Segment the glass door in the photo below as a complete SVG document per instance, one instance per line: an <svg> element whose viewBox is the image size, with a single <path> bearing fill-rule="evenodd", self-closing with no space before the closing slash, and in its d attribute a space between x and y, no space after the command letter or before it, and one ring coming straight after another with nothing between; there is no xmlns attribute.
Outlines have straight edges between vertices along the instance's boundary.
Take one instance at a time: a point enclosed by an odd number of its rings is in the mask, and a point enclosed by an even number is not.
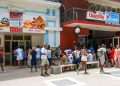
<svg viewBox="0 0 120 86"><path fill-rule="evenodd" d="M16 65L16 56L14 52L16 48L17 50L18 45L18 41L14 40L12 40L12 48L11 52L12 56L11 55L12 61L12 65Z"/></svg>
<svg viewBox="0 0 120 86"><path fill-rule="evenodd" d="M12 64L12 59L10 58L11 56L11 52L10 54L11 50L11 42L12 41L9 40L5 41L5 65Z"/></svg>
<svg viewBox="0 0 120 86"><path fill-rule="evenodd" d="M31 46L31 36L17 35L18 34L14 35L6 35L5 38L5 43L4 41L5 47L5 64L8 65L13 64L11 65L16 65L16 55L14 54L14 50L17 49L18 45L19 46L26 50L27 48Z"/></svg>
<svg viewBox="0 0 120 86"><path fill-rule="evenodd" d="M18 42L18 46L24 49L25 47L24 41L23 40L19 40Z"/></svg>
<svg viewBox="0 0 120 86"><path fill-rule="evenodd" d="M25 45L25 49L27 49L33 46L31 46L31 42L32 41L28 40L23 41L26 43L24 43Z"/></svg>
<svg viewBox="0 0 120 86"><path fill-rule="evenodd" d="M120 37L113 37L113 41L112 39L113 43L113 46L116 47L116 45L119 45L120 48Z"/></svg>

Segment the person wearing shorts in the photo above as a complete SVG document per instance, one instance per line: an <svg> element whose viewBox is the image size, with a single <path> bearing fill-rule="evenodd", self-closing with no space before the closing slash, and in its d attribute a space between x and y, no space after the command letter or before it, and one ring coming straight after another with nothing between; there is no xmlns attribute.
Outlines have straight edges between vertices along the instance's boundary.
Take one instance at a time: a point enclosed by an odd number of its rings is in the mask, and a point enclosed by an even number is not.
<svg viewBox="0 0 120 86"><path fill-rule="evenodd" d="M87 69L87 57L88 55L87 50L85 46L83 46L83 48L81 50L81 62L85 72L84 73L84 74L88 74Z"/></svg>
<svg viewBox="0 0 120 86"><path fill-rule="evenodd" d="M49 75L48 71L49 65L49 63L47 55L47 48L46 50L45 45L43 45L43 47L41 49L41 75L44 76L48 76ZM45 71L44 72L44 70L45 70Z"/></svg>
<svg viewBox="0 0 120 86"><path fill-rule="evenodd" d="M79 70L80 60L81 62L80 50L76 47L74 51L73 51L74 63L75 64L76 64L75 68L77 72Z"/></svg>
<svg viewBox="0 0 120 86"><path fill-rule="evenodd" d="M105 73L104 70L105 60L106 62L105 58L105 54L106 52L105 45L103 44L100 46L98 46L97 53L97 55L99 59L100 69L100 73Z"/></svg>

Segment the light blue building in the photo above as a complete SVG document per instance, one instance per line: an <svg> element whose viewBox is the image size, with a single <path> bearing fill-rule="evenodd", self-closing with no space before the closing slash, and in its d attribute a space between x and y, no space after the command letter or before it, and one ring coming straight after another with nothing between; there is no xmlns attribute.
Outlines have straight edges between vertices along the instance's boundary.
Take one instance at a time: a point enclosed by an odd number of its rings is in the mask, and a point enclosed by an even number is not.
<svg viewBox="0 0 120 86"><path fill-rule="evenodd" d="M13 63L12 62L12 53L14 49L16 49L17 46L21 46L25 48L24 49L28 48L30 46L34 46L39 45L48 44L52 47L56 47L60 45L60 30L61 32L60 23L60 9L59 9L61 4L57 2L55 2L44 0L0 0L0 46L3 46L5 51L8 54L5 56L11 56L9 57L4 59L11 60L7 62ZM41 27L45 25L45 29ZM39 19L39 24L35 22L38 22ZM41 23L42 22L44 23Z"/></svg>

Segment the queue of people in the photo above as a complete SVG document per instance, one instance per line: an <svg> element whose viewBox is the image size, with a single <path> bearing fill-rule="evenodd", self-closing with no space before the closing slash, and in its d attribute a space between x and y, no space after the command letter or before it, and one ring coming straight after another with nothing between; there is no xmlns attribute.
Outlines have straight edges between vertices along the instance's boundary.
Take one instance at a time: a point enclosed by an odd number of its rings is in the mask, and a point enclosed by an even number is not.
<svg viewBox="0 0 120 86"><path fill-rule="evenodd" d="M81 64L85 71L84 73L86 74L88 73L87 70L87 62L90 62L98 60L99 61L100 73L104 73L104 67L120 67L120 49L119 45L116 45L116 48L113 47L111 43L110 46L107 48L105 44L100 44L102 45L99 45L97 50L96 50L92 47L88 48L88 49L84 46L80 48L79 47L75 47L75 49L74 50L67 48L62 55L61 60L61 64L76 64L76 69L78 69L80 65Z"/></svg>
<svg viewBox="0 0 120 86"><path fill-rule="evenodd" d="M99 45L97 50L96 50L92 47L88 48L88 49L84 46L80 47L76 47L73 49L68 48L66 49L62 52L59 46L55 50L54 54L56 58L60 63L60 65L70 64L74 64L76 65L75 68L77 70L79 70L81 64L82 66L85 74L88 74L87 69L87 62L90 62L98 60L99 61L100 69L100 73L104 73L104 67L110 65L108 66L115 67L120 67L120 49L119 45L116 45L116 48L112 46L112 44L111 43L109 48L108 48L103 44L101 45ZM14 53L15 54L17 63L20 67L25 64L27 64L28 67L30 67L30 71L33 72L33 68L35 68L35 72L37 72L39 67L41 70L41 75L44 76L48 76L50 74L48 70L50 67L54 62L53 58L54 56L52 55L53 53L49 44L48 46L45 45L41 46L43 47L38 46L34 47L28 47L30 48L25 51L22 47L19 46L16 50L15 48ZM5 71L3 59L4 54L3 49L4 48L0 47L0 63L1 69L3 72Z"/></svg>
<svg viewBox="0 0 120 86"><path fill-rule="evenodd" d="M84 46L80 48L76 47L75 48L74 50L70 49L69 48L64 51L64 53L61 58L61 62L62 66L64 64L76 64L75 68L77 72L78 71L80 67L80 63L84 69L85 72L83 73L88 74L87 69L87 61L94 61L94 57L95 58L93 54L95 52L90 50L89 50Z"/></svg>
<svg viewBox="0 0 120 86"><path fill-rule="evenodd" d="M51 55L52 51L49 44L48 46L43 45L42 47L38 46L34 47L29 47L25 52L22 47L17 47L19 48L15 49L14 53L16 57L16 60L19 67L20 65L20 67L24 65L26 62L29 68L30 66L31 72L33 72L33 68L35 68L35 72L37 72L39 67L40 69L41 67L41 74L42 76L46 76L47 75L48 76L49 75L48 70L49 66L51 63L51 58L52 56Z"/></svg>

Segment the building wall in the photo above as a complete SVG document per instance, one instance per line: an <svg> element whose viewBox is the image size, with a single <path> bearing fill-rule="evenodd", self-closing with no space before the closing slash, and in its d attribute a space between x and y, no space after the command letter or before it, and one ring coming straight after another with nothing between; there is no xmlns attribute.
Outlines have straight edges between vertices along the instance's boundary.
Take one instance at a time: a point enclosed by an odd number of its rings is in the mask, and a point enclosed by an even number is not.
<svg viewBox="0 0 120 86"><path fill-rule="evenodd" d="M38 35L35 34L33 35L32 36L32 46L36 47L36 45L43 45L44 43L44 34L39 34L41 35L36 34Z"/></svg>
<svg viewBox="0 0 120 86"><path fill-rule="evenodd" d="M56 46L60 45L60 35L59 37L60 33L59 35L60 31L60 21L59 12L60 14L59 10L59 6L57 7L58 6L54 7L56 6L51 7L53 6L42 7L42 5L40 10L33 9L35 10L31 9L24 9L21 11L20 12L24 15L21 18L23 19L18 19L14 20L13 18L13 21L10 17L10 25L12 25L12 26L17 28L17 27L21 27L23 25L22 22L25 19L32 19L34 17L38 16L42 16L44 19L46 24L45 28L45 32L48 32L46 33L41 35L41 33L38 34L34 33L26 33L34 36L32 38L32 42L34 46L37 45L38 45L38 43L46 44L50 44L52 47L56 47ZM8 13L12 10L8 10L11 8L8 9L7 7L4 7L0 6L0 12L1 12L5 14L6 14L7 12L8 16L9 19L9 14L11 13ZM8 32L10 32L10 28L8 28ZM6 32L1 30L0 30L0 32ZM3 17L5 16L3 15L2 15ZM34 34L36 34L36 35L32 35ZM48 36L45 35L48 34ZM48 39L48 41L45 40ZM19 26L18 25L19 22ZM42 36L42 40L41 38ZM14 8L15 10L15 7ZM16 8L17 10L17 7ZM19 10L18 11L19 13ZM34 41L36 42L33 42Z"/></svg>
<svg viewBox="0 0 120 86"><path fill-rule="evenodd" d="M61 36L60 41L61 47L62 49L69 48L73 48L75 40L76 41L77 41L77 37L74 31L74 28L64 27L62 27L63 29L60 34L60 38ZM64 15L64 11L68 10L72 8L78 8L87 9L89 5L90 4L86 1L88 0L64 0L62 1L61 14L61 24L64 24L64 18L65 20ZM87 30L81 30L80 35L88 35L89 33L89 31Z"/></svg>
<svg viewBox="0 0 120 86"><path fill-rule="evenodd" d="M64 27L63 30L60 35L61 36L60 41L61 39L60 44L62 45L60 45L62 49L63 50L67 48L73 48L75 44L75 41L76 43L78 38L77 35L75 33L75 29L73 28L68 27ZM80 35L85 35L85 36L89 35L89 30L85 29L81 29L80 31Z"/></svg>
<svg viewBox="0 0 120 86"><path fill-rule="evenodd" d="M63 0L63 4L65 8L65 9L69 9L74 7L79 8L88 8L89 4L87 1L88 0Z"/></svg>
<svg viewBox="0 0 120 86"><path fill-rule="evenodd" d="M51 8L47 8L49 12L48 12L47 16L48 15L46 18L47 23L46 32L44 36L45 41L43 42L46 44L52 45L50 46L52 47L56 47L60 45L60 9L58 8L53 8L55 9Z"/></svg>

